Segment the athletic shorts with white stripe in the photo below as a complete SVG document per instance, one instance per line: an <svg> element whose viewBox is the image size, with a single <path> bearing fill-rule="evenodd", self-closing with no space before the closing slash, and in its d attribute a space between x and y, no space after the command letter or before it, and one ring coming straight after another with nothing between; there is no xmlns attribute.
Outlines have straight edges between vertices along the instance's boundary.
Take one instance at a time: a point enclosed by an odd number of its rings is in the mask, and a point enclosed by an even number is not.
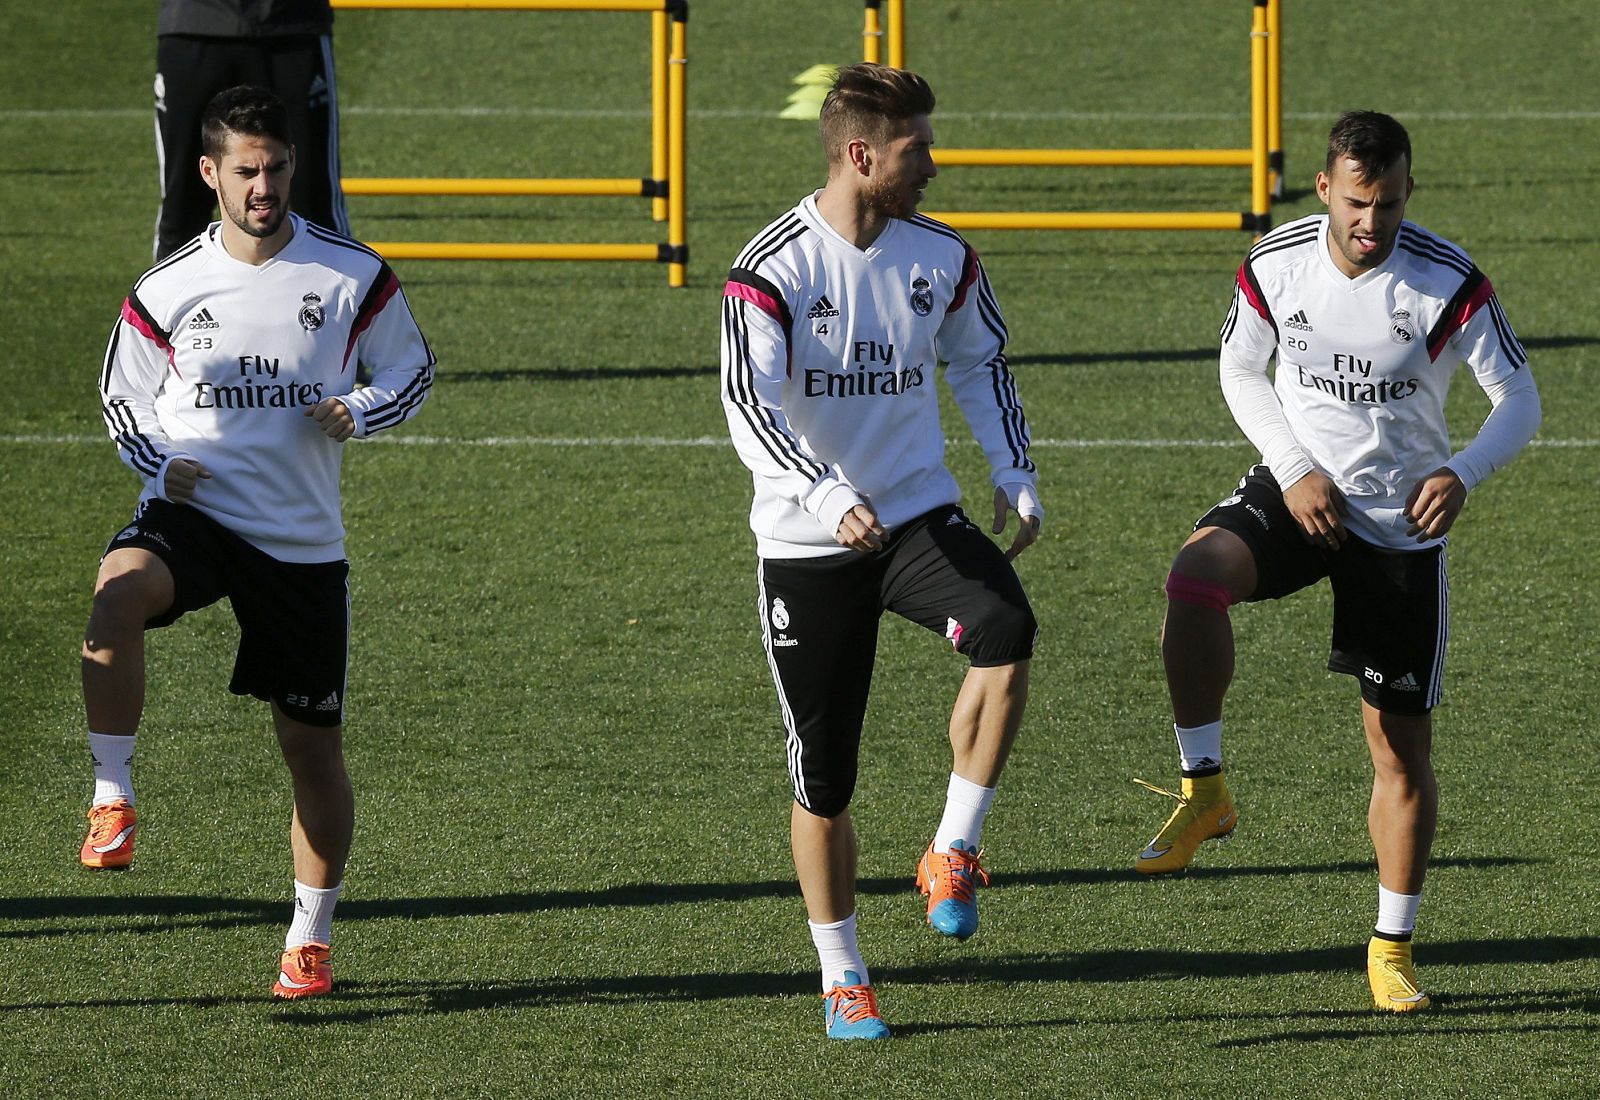
<svg viewBox="0 0 1600 1100"><path fill-rule="evenodd" d="M855 788L860 740L873 669L880 617L886 609L939 633L975 667L999 666L1030 659L1038 627L1017 575L998 547L954 505L943 505L894 529L883 550L871 553L851 551L823 557L761 560L759 574L763 637L787 733L788 766L796 801L813 815L832 818L847 808Z"/></svg>
<svg viewBox="0 0 1600 1100"><path fill-rule="evenodd" d="M1242 479L1235 493L1212 508L1194 527L1219 527L1234 533L1248 545L1257 567L1257 587L1248 602L1284 597L1329 577L1334 596L1333 638L1327 668L1359 679L1363 699L1378 710L1405 715L1425 714L1440 702L1449 620L1448 578L1443 544L1412 551L1375 546L1353 534L1336 552L1309 544L1284 502L1278 484L1266 466L1257 465Z"/></svg>

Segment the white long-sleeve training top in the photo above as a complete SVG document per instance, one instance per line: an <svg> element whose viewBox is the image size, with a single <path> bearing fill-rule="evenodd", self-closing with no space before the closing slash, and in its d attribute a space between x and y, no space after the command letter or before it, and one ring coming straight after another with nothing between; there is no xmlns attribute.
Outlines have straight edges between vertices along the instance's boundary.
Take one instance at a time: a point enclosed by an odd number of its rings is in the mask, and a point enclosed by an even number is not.
<svg viewBox="0 0 1600 1100"><path fill-rule="evenodd" d="M1327 214L1292 221L1261 238L1238 269L1232 305L1221 330L1221 384L1231 412L1284 490L1314 469L1328 476L1349 501L1349 528L1374 544L1404 549L1425 548L1406 534L1405 499L1420 478L1447 464L1470 490L1517 454L1537 431L1542 413L1527 359L1488 280L1461 249L1408 221L1402 223L1395 248L1383 264L1352 279L1335 266L1329 251ZM1463 362L1491 400L1492 410L1474 440L1452 454L1444 410L1451 379ZM1276 356L1276 376L1268 380L1268 361Z"/></svg>
<svg viewBox="0 0 1600 1100"><path fill-rule="evenodd" d="M376 252L291 214L294 236L277 255L257 266L232 258L222 245L219 222L140 277L128 295L111 335L100 382L104 419L124 461L145 479L141 500L162 497L167 466L181 458L198 461L214 475L199 482L189 504L275 558L295 563L344 558L339 482L343 445L328 438L306 412L326 397L337 397L351 410L359 439L399 424L414 415L429 393L436 363L392 271ZM371 385L355 388L357 361L372 367Z"/></svg>
<svg viewBox="0 0 1600 1100"><path fill-rule="evenodd" d="M833 536L846 512L866 501L888 530L939 505L959 502L961 492L944 463L944 441L935 389L936 366L945 362L947 383L987 457L994 486L1036 486L1026 421L1004 353L1007 332L991 287L975 252L949 227L922 216L892 221L865 250L839 236L818 212L813 194L762 230L737 257L724 290L721 339L722 399L734 445L754 479L750 522L761 558L813 557L842 552Z"/></svg>

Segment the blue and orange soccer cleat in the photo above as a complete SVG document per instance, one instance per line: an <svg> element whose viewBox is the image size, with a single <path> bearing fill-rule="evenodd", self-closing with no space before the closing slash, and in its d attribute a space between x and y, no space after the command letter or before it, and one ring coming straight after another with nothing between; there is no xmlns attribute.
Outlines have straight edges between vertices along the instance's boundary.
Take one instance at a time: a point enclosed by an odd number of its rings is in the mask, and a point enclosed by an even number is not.
<svg viewBox="0 0 1600 1100"><path fill-rule="evenodd" d="M272 989L273 996L283 999L296 999L329 993L332 988L332 972L329 947L322 944L310 943L284 950L280 960L280 971Z"/></svg>
<svg viewBox="0 0 1600 1100"><path fill-rule="evenodd" d="M94 806L88 811L89 833L80 850L80 861L85 866L93 868L123 868L132 863L137 817L135 808L124 799L113 802Z"/></svg>
<svg viewBox="0 0 1600 1100"><path fill-rule="evenodd" d="M972 849L962 840L955 840L949 852L937 852L931 843L918 865L916 880L918 891L928 896L927 921L936 931L965 941L977 931L979 920L976 898L977 884L989 885L990 877L980 863L981 851Z"/></svg>
<svg viewBox="0 0 1600 1100"><path fill-rule="evenodd" d="M891 1032L879 1013L873 986L861 983L859 973L846 970L843 982L836 982L823 997L826 1003L825 1009L826 1031L828 1038L839 1040L867 1040L891 1038Z"/></svg>

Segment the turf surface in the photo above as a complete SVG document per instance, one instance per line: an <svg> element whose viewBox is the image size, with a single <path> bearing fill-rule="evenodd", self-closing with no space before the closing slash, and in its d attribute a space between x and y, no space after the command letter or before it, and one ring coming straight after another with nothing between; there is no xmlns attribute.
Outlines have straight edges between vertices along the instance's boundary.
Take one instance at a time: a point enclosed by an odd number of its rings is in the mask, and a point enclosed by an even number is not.
<svg viewBox="0 0 1600 1100"><path fill-rule="evenodd" d="M0 872L0 1085L15 1096L945 1096L1582 1096L1600 1093L1600 890L1595 880L1597 427L1593 382L1600 106L1589 67L1600 19L1589 2L1289 5L1285 59L1290 218L1317 207L1309 186L1332 115L1354 105L1394 111L1411 129L1418 156L1411 217L1463 245L1490 275L1530 354L1546 407L1541 442L1474 494L1451 548L1454 632L1436 748L1443 810L1416 950L1438 1008L1418 1020L1371 1015L1360 967L1376 882L1364 821L1368 779L1351 682L1325 672L1327 592L1237 612L1241 677L1229 700L1228 761L1244 824L1181 879L1138 881L1130 863L1166 811L1129 778L1171 781L1175 767L1155 640L1170 553L1251 459L1216 392L1213 351L1242 234L975 234L1006 313L1050 519L1021 568L1044 627L1029 718L985 835L994 876L979 937L955 946L926 931L910 877L938 814L948 763L942 730L961 668L940 643L908 624L886 624L858 794L864 945L898 1041L865 1049L829 1046L789 857L779 721L754 622L747 478L727 445L716 395L716 305L726 264L753 232L821 180L813 128L775 118L802 68L858 56L859 6L696 0L691 29L690 288L673 292L649 265L399 265L412 303L442 362L434 399L394 445L352 445L345 480L356 611L347 743L358 794L358 838L337 920L335 996L287 1007L265 998L288 909L287 784L260 705L226 695L235 626L221 607L151 637L152 686L137 767L143 830L131 872L89 874L74 863L89 781L75 666L96 554L130 512L137 488L101 431L93 384L116 304L146 263L157 195L148 111L155 6L89 0L51 7L11 5L0 124L0 609L0 819L8 826ZM645 172L645 20L634 15L343 14L337 32L348 174L633 175ZM1248 5L913 1L909 58L938 90L943 145L1243 145ZM1241 171L948 169L932 187L930 209L1240 209L1248 187ZM355 200L352 220L367 239L656 240L661 231L627 200ZM1449 405L1456 438L1471 435L1487 404L1464 378ZM976 448L959 442L951 459L968 487L984 484Z"/></svg>

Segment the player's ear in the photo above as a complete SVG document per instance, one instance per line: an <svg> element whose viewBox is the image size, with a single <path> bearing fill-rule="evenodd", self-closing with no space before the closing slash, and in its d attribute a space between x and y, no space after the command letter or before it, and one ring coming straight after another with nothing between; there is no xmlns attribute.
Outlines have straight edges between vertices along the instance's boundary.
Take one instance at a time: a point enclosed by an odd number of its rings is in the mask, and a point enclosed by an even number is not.
<svg viewBox="0 0 1600 1100"><path fill-rule="evenodd" d="M296 147L291 143L288 148L288 156L289 176L292 180L296 163Z"/></svg>
<svg viewBox="0 0 1600 1100"><path fill-rule="evenodd" d="M874 158L872 149L865 140L857 138L847 142L846 149L847 159L854 170L860 175L867 175L872 167Z"/></svg>
<svg viewBox="0 0 1600 1100"><path fill-rule="evenodd" d="M214 191L218 190L218 165L207 156L202 155L199 162L199 170L205 183Z"/></svg>
<svg viewBox="0 0 1600 1100"><path fill-rule="evenodd" d="M1329 204L1330 198L1330 181L1326 173L1319 171L1316 178L1315 189L1318 197L1325 204Z"/></svg>

